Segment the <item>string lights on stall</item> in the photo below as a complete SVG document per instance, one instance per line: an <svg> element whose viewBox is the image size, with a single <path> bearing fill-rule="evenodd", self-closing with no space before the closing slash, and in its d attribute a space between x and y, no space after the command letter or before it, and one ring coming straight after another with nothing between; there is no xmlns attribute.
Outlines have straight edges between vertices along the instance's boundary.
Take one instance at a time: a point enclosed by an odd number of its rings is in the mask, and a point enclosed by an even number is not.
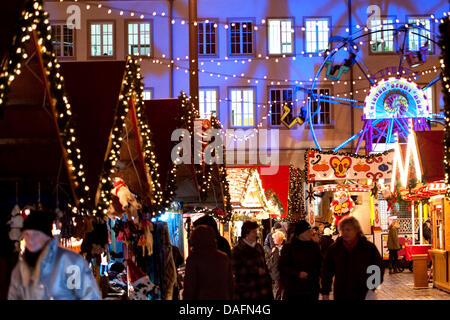
<svg viewBox="0 0 450 320"><path fill-rule="evenodd" d="M450 42L449 34L450 30L450 19L446 18L439 27L441 35L439 43L441 50L441 57L440 61L442 73L441 74L441 79L443 83L442 90L444 101L444 112L445 120L443 144L445 181L447 186L446 197L450 197L450 147L450 90Z"/></svg>
<svg viewBox="0 0 450 320"><path fill-rule="evenodd" d="M111 176L115 173L115 167L120 159L120 149L122 145L122 134L123 130L126 125L126 118L132 107L134 108L137 120L137 124L142 140L142 149L145 163L148 167L149 174L151 178L152 210L152 214L157 217L168 210L173 199L175 189L176 173L176 169L174 163L169 169L168 183L164 191L161 185L158 172L159 162L158 164L153 150L152 135L144 112L143 93L144 87L139 66L136 59L128 57L126 67L126 71L119 96L119 103L117 109L112 132L110 137L111 143L111 148L108 153L101 178L100 197L97 208L93 213L101 213L106 214L112 202L110 195L110 191L112 187L112 180Z"/></svg>
<svg viewBox="0 0 450 320"><path fill-rule="evenodd" d="M69 203L69 206L74 213L84 215L88 213L86 205L89 199L88 193L89 188L86 184L85 172L81 159L81 151L78 146L75 130L72 126L72 117L71 106L65 93L64 84L64 79L60 72L60 65L53 50L51 38L51 29L48 13L43 10L43 4L42 0L27 1L16 28L14 42L10 48L7 59L2 67L0 77L0 115L1 117L7 102L9 90L14 79L20 75L23 65L33 56L26 50L31 46L35 46L40 64L42 68L44 84L56 122L57 128L59 132L69 176L73 183L75 196L74 203Z"/></svg>

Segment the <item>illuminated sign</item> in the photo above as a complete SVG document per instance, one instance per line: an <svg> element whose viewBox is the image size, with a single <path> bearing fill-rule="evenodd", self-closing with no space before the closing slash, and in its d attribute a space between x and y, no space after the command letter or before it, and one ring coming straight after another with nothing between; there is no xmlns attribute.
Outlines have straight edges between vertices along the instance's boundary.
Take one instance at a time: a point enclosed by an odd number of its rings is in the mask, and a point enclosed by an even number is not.
<svg viewBox="0 0 450 320"><path fill-rule="evenodd" d="M372 87L364 102L364 115L366 119L381 119L404 118L417 118L428 117L430 111L428 102L424 93L417 85L416 83L409 81L404 78L390 78L386 80L382 80L374 87Z"/></svg>

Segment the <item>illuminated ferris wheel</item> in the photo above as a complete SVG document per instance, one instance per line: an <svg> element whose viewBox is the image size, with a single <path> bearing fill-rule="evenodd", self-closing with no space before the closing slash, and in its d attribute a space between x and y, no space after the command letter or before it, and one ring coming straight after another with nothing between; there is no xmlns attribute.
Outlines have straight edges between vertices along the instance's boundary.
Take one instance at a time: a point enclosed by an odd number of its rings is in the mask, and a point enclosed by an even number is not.
<svg viewBox="0 0 450 320"><path fill-rule="evenodd" d="M337 151L346 146L352 141L356 141L355 153L357 154L364 140L367 153L379 151L382 145L385 149L390 144L398 141L406 141L410 130L419 131L430 130L430 122L444 123L444 115L432 113L432 108L425 92L439 81L439 75L421 87L416 82L422 73L414 70L426 62L430 47L437 43L434 39L433 32L419 23L413 25L394 23L386 25L382 28L362 29L346 38L340 37L333 37L329 39L330 47L324 54L324 59L314 79L307 103L307 111L306 116L316 148L322 150L315 132L314 118L320 116L321 102L326 102L341 105L345 105L363 110L362 120L363 124L361 130L344 141L332 150ZM367 44L374 45L385 45L382 35L390 34L404 40L402 46L398 45L393 40L391 44L399 58L398 66L380 68L379 72L371 73L362 59L357 56L361 45ZM353 65L363 73L358 83L367 82L366 96L363 101L359 101L353 97L347 98L340 95L324 95L318 90L321 74L325 79L339 82L342 75L348 72ZM416 48L410 48L406 50L407 37L415 37Z"/></svg>

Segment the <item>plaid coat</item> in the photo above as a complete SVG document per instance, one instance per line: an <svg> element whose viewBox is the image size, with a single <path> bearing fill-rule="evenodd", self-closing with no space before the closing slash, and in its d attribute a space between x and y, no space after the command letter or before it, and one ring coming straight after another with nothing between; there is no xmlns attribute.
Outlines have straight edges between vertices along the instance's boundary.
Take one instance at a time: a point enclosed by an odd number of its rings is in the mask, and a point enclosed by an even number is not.
<svg viewBox="0 0 450 320"><path fill-rule="evenodd" d="M266 300L273 299L272 290L272 281L267 267L265 261L264 249L258 242L254 248L248 245L241 239L237 245L232 249L232 266L235 283L235 297L239 300ZM260 276L258 269L263 268L266 272L264 275Z"/></svg>

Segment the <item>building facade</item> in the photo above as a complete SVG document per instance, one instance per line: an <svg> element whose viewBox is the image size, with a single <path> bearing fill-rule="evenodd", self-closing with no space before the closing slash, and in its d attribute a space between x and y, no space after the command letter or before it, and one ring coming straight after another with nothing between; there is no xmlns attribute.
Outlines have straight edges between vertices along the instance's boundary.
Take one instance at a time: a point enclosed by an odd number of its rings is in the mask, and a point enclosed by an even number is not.
<svg viewBox="0 0 450 320"><path fill-rule="evenodd" d="M379 79L399 71L423 88L439 76L439 19L450 10L449 2L445 0L433 0L416 2L393 0L373 4L368 1L326 1L319 3L303 0L197 0L198 53L200 114L206 117L212 114L218 117L225 129L245 129L244 133L230 132L229 136L239 144L258 135L260 129L279 129L279 164L304 167L304 149L315 146L309 124L305 122L288 128L281 122L285 104L292 110L286 123L305 116L307 100L315 94L354 101L336 103L334 99L312 103L313 112L320 104L320 112L311 117L317 141L322 149L333 149L363 129L363 103L370 89L370 79ZM189 49L188 0L145 1L46 1L44 6L50 15L56 51L62 61L124 60L127 55L137 55L144 78L146 99L157 99L177 97L181 91L189 92ZM440 80L424 89L432 113L442 113L443 107ZM327 48L334 49L339 38L351 35L362 35L347 47L343 47L335 54L329 70L326 64L318 75ZM425 62L415 67L405 61L400 64L399 50L416 52L426 47L427 57ZM356 143L355 139L341 149L347 151L354 150ZM402 25L408 26L406 33L392 30ZM77 24L75 29L67 28L67 21ZM350 52L355 52L356 64L351 62ZM347 64L350 68L341 70L336 66ZM434 124L431 129L442 129L441 125Z"/></svg>

